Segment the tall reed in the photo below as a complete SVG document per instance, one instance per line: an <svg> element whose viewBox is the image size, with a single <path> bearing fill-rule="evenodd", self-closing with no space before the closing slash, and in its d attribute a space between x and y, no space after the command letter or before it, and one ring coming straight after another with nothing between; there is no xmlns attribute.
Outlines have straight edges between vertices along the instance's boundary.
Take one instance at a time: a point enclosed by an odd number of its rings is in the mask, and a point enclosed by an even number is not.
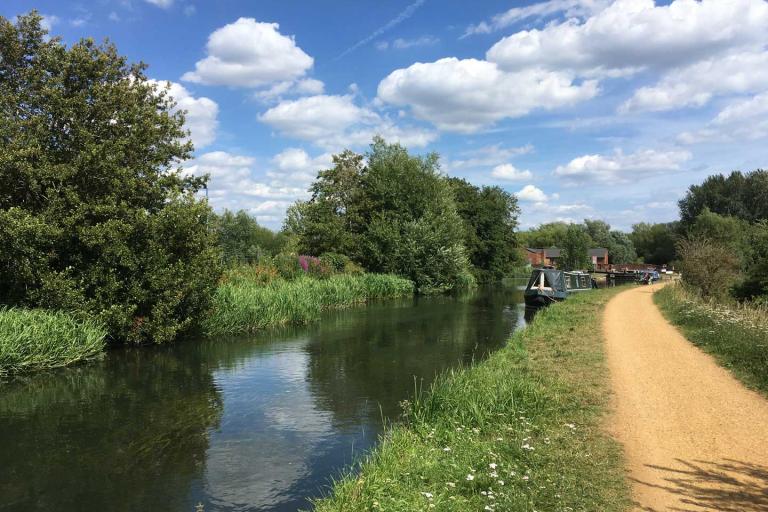
<svg viewBox="0 0 768 512"><path fill-rule="evenodd" d="M80 320L64 312L0 307L0 375L65 366L80 361L92 358L101 353L104 347L107 332L104 327L92 320Z"/></svg>
<svg viewBox="0 0 768 512"><path fill-rule="evenodd" d="M275 279L265 284L244 278L234 279L221 284L215 295L213 312L203 323L204 331L210 335L233 334L252 332L266 327L285 324L302 324L317 320L323 311L336 308L341 308L375 299L407 296L413 294L414 289L412 281L395 276L376 274L335 275L325 279L316 279L309 277L300 277L291 281Z"/></svg>

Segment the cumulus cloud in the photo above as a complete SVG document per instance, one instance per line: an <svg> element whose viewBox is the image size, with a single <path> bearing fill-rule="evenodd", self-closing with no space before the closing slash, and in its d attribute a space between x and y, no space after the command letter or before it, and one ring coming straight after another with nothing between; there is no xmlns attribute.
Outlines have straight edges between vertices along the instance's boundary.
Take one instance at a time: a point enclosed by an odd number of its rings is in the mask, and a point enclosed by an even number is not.
<svg viewBox="0 0 768 512"><path fill-rule="evenodd" d="M216 102L206 97L194 97L183 85L173 82L150 81L162 88L167 86L169 95L174 98L177 104L173 111L185 110L185 127L191 132L191 139L196 148L202 148L212 143L215 139L218 126L218 116L219 108Z"/></svg>
<svg viewBox="0 0 768 512"><path fill-rule="evenodd" d="M503 147L499 144L494 144L467 151L461 152L461 158L447 161L444 166L446 170L451 172L465 170L481 170L485 172L489 169L507 163L510 159L520 155L528 154L534 151L533 145L527 144L523 146L513 147Z"/></svg>
<svg viewBox="0 0 768 512"><path fill-rule="evenodd" d="M612 181L629 181L657 174L662 174L679 171L684 163L691 159L691 153L684 150L659 151L649 149L627 154L620 150L616 150L613 154L607 155L596 154L586 155L575 158L565 165L558 166L554 172L555 175L572 182L581 182L593 180Z"/></svg>
<svg viewBox="0 0 768 512"><path fill-rule="evenodd" d="M510 181L522 181L531 179L534 175L528 170L521 170L509 163L506 163L495 166L491 172L491 176L498 179Z"/></svg>
<svg viewBox="0 0 768 512"><path fill-rule="evenodd" d="M677 139L684 144L694 144L711 141L755 140L768 137L768 91L749 98L737 100L726 107L718 113L716 117L703 128L696 131L682 133Z"/></svg>
<svg viewBox="0 0 768 512"><path fill-rule="evenodd" d="M568 18L582 17L599 11L609 5L611 0L550 0L522 7L515 7L494 16L490 20L471 25L466 30L462 38L475 34L485 34L497 31L523 21L531 19L540 20L555 15L563 14Z"/></svg>
<svg viewBox="0 0 768 512"><path fill-rule="evenodd" d="M431 122L442 130L470 133L503 119L523 116L535 109L550 109L574 104L595 96L598 92L597 83L592 80L576 83L570 74L533 68L512 72L506 72L499 69L495 63L474 59L445 58L431 63L415 63L407 68L395 70L378 85L378 98L387 103L399 106L408 106L417 118Z"/></svg>
<svg viewBox="0 0 768 512"><path fill-rule="evenodd" d="M515 194L521 201L532 202L543 202L548 199L547 195L540 189L530 184L525 186L519 191Z"/></svg>
<svg viewBox="0 0 768 512"><path fill-rule="evenodd" d="M662 111L692 106L696 107L706 104L715 95L756 92L768 90L768 51L749 51L704 60L695 64L677 69L668 73L655 85L638 89L620 108L620 112L639 111Z"/></svg>
<svg viewBox="0 0 768 512"><path fill-rule="evenodd" d="M321 80L305 78L300 80L279 82L266 89L260 90L254 93L253 97L258 100L267 103L281 100L283 97L287 97L305 95L321 95L324 91L325 84Z"/></svg>
<svg viewBox="0 0 768 512"><path fill-rule="evenodd" d="M304 149L298 148L288 148L275 155L272 159L273 169L266 174L275 180L273 184L278 185L281 183L291 183L297 185L308 185L316 178L318 171L330 168L332 165L332 155L328 152L312 158Z"/></svg>
<svg viewBox="0 0 768 512"><path fill-rule="evenodd" d="M285 36L279 32L279 24L258 22L252 18L240 18L236 21L214 31L209 37L207 45L208 56L196 63L195 70L183 74L183 80L211 85L224 85L246 87L256 87L263 86L276 82L290 82L300 78L313 66L313 59L297 46L293 36Z"/></svg>
<svg viewBox="0 0 768 512"><path fill-rule="evenodd" d="M650 68L665 69L686 65L721 52L765 43L768 20L768 4L763 0L676 0L668 5L655 5L654 0L617 0L611 5L583 21L571 19L538 29L520 31L497 42L487 53L486 58L505 70L512 71L536 66L557 70L569 70L591 76L613 76Z"/></svg>
<svg viewBox="0 0 768 512"><path fill-rule="evenodd" d="M283 101L265 112L258 119L271 126L286 136L309 141L321 147L333 149L367 144L377 134L392 142L400 142L405 145L415 147L423 147L436 139L436 133L418 128L401 128L388 119L367 108L356 105L353 96L318 95Z"/></svg>

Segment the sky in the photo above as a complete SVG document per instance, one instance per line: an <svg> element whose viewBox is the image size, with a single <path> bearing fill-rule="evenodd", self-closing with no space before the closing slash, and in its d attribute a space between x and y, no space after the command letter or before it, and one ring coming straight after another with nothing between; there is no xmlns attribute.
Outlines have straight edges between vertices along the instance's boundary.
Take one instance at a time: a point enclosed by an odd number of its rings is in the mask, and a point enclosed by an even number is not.
<svg viewBox="0 0 768 512"><path fill-rule="evenodd" d="M129 60L148 63L147 76L169 87L180 108L187 110L187 125L196 148L194 159L183 164L187 173L210 174L209 198L214 209L245 209L267 228L280 229L287 206L308 196L307 188L318 170L330 167L331 156L347 148L364 153L376 133L419 154L438 152L444 174L464 178L476 185L497 185L518 196L523 230L550 221L580 222L583 218L602 219L624 231L636 222L666 222L678 218L677 202L689 187L711 174L768 167L768 0L550 0L546 1L374 0L295 1L99 0L88 2L3 0L0 15L10 18L37 8L46 25L68 45L84 37L109 38Z"/></svg>

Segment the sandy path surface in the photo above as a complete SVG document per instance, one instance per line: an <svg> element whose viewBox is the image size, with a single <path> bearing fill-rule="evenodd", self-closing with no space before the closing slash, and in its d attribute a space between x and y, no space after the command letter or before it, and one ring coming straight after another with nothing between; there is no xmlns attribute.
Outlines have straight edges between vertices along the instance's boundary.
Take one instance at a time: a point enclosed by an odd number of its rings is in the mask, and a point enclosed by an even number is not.
<svg viewBox="0 0 768 512"><path fill-rule="evenodd" d="M614 393L614 413L609 426L612 433L624 446L637 510L654 511L718 511L739 512L768 511L768 401L756 393L748 390L708 355L696 348L665 320L652 301L652 293L659 285L648 287L637 287L617 295L606 307L604 322L608 361Z"/></svg>

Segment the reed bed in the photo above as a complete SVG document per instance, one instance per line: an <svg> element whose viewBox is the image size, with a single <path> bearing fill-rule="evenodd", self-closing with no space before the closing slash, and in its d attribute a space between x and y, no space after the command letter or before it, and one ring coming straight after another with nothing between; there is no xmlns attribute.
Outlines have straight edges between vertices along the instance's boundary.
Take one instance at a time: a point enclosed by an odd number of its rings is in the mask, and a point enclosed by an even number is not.
<svg viewBox="0 0 768 512"><path fill-rule="evenodd" d="M414 294L414 286L411 281L396 276L376 274L342 275L321 279L304 276L291 280L275 279L265 284L239 276L220 285L215 295L212 314L204 322L203 329L209 335L229 335L252 332L266 327L289 324L303 324L317 320L323 311L364 303L370 300L408 296Z"/></svg>
<svg viewBox="0 0 768 512"><path fill-rule="evenodd" d="M603 432L602 423L610 394L600 333L601 313L607 300L622 289L614 288L581 294L539 312L533 323L512 336L507 345L480 364L443 374L427 392L416 388L414 400L404 403L403 421L389 428L376 449L336 483L329 497L315 502L315 512L390 511L434 510L441 511L625 511L630 505L620 446Z"/></svg>
<svg viewBox="0 0 768 512"><path fill-rule="evenodd" d="M104 327L92 320L80 320L69 314L62 312L0 307L0 375L61 367L92 358L102 353L107 332Z"/></svg>
<svg viewBox="0 0 768 512"><path fill-rule="evenodd" d="M688 340L715 357L721 365L729 369L739 379L748 386L768 396L768 310L766 306L747 303L724 303L702 298L693 291L681 284L667 286L655 294L654 299L666 317L674 324L680 328Z"/></svg>

